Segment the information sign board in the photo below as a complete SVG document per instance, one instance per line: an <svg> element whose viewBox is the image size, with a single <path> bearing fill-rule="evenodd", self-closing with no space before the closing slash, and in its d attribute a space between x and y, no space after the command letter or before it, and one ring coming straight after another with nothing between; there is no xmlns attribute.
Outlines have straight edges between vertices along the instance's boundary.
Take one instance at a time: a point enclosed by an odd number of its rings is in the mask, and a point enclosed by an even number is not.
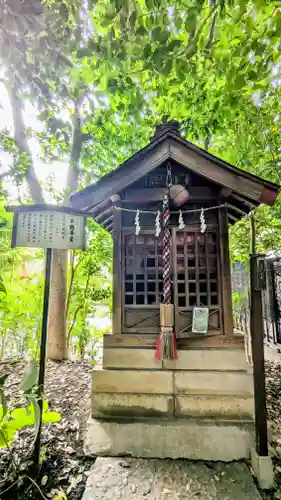
<svg viewBox="0 0 281 500"><path fill-rule="evenodd" d="M16 213L15 212L12 242L12 247L30 247L58 249L81 249L85 248L85 227L86 219L83 215L79 215L62 211L50 210L22 210Z"/></svg>

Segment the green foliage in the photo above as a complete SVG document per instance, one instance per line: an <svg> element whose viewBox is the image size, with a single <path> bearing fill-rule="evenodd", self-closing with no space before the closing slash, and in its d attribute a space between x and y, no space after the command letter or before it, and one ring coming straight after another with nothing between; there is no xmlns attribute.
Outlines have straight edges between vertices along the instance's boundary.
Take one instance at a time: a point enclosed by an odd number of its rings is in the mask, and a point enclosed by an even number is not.
<svg viewBox="0 0 281 500"><path fill-rule="evenodd" d="M26 407L18 408L10 412L9 409L5 415L3 408L0 407L0 448L8 447L14 440L16 432L21 430L25 427L35 427L35 437L38 431L38 420L40 416L37 409L39 403L37 402ZM43 404L42 422L45 424L55 423L61 420L60 413L48 411L48 403L44 399Z"/></svg>
<svg viewBox="0 0 281 500"><path fill-rule="evenodd" d="M72 343L74 350L78 350L80 356L84 357L87 344L99 342L104 327L98 329L92 327L91 322L95 315L96 306L101 306L110 307L111 289L112 242L109 234L94 222L90 221L88 225L88 246L86 252L76 252L72 254L69 280L70 284L68 296L68 343Z"/></svg>
<svg viewBox="0 0 281 500"><path fill-rule="evenodd" d="M0 294L0 310L1 314L0 321L0 359L5 353L8 355L17 355L29 353L33 357L38 355L38 340L40 332L42 309L43 278L42 274L29 277L22 276L20 270L13 271L12 278L7 272L3 274L8 295Z"/></svg>
<svg viewBox="0 0 281 500"><path fill-rule="evenodd" d="M266 206L261 206L255 210L256 243L256 249L257 253L267 254L270 251L280 250L281 246L281 220L275 216L277 208L274 208ZM230 244L231 258L233 262L238 261L243 262L247 267L250 250L250 223L249 218L244 218L235 224L230 231Z"/></svg>
<svg viewBox="0 0 281 500"><path fill-rule="evenodd" d="M37 365L36 361L31 361L27 366L22 379L21 386L22 391L27 403L24 407L17 408L13 410L9 409L6 400L4 390L4 385L9 375L7 374L0 375L0 448L5 448L11 445L15 438L16 432L21 430L25 427L34 427L35 441L40 425L40 410L37 396L35 391L37 379ZM48 402L43 399L42 408L42 423L45 424L56 423L61 419L60 414L56 412L48 411Z"/></svg>
<svg viewBox="0 0 281 500"><path fill-rule="evenodd" d="M32 104L38 123L25 131L27 137L37 142L41 157L46 163L56 161L69 164L71 173L68 183L59 195L53 193L54 186L44 185L45 191L59 202L66 199L70 192L97 180L147 143L156 123L167 115L181 122L183 136L243 169L275 182L281 182L280 131L281 127L280 92L280 44L281 10L265 0L221 0L217 1L199 0L105 0L64 2L45 0L43 9L39 1L31 12L26 1L20 2L19 12L13 15L13 11L0 6L3 40L0 55L3 67L8 70L4 76L7 90L19 79L18 92L22 106ZM89 340L98 335L89 325L88 320L99 303L110 307L110 276L111 246L110 237L97 226L91 225L89 247L86 253L75 252L69 270L69 289L67 313L69 342L76 343L82 356ZM15 268L28 258L26 253L9 249L10 222L0 230L0 267L7 293L0 293L0 330L2 355L9 338L35 354L41 313L42 279L38 276L22 280ZM257 251L262 252L280 248L280 228L281 208L279 199L274 208L262 207L256 210L257 228ZM16 141L10 131L5 128L0 136L1 146L11 159L8 175L18 186L21 200L29 198L23 188L28 176L29 156ZM231 228L231 259L247 262L249 251L249 221L245 218ZM3 213L0 208L0 226Z"/></svg>

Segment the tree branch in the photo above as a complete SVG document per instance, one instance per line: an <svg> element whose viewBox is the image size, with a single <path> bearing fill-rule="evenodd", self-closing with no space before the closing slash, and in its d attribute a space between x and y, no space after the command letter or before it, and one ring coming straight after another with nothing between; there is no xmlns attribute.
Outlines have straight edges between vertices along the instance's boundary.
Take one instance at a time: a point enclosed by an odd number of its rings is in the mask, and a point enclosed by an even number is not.
<svg viewBox="0 0 281 500"><path fill-rule="evenodd" d="M71 255L71 260L70 264L71 272L69 286L67 298L66 303L65 314L67 319L69 308L70 299L72 294L72 288L75 275L77 269L81 261L76 264L78 265L74 266L74 262L76 253L74 249Z"/></svg>
<svg viewBox="0 0 281 500"><path fill-rule="evenodd" d="M84 306L80 304L75 311L72 322L70 328L68 332L67 341L68 346L70 341L70 336L76 322L76 320L78 313L83 307Z"/></svg>
<svg viewBox="0 0 281 500"><path fill-rule="evenodd" d="M27 174L26 177L31 196L35 203L44 204L44 199L43 195L42 188L37 178L35 171L31 152L28 143L26 131L26 127L24 123L22 112L23 106L21 99L18 94L20 86L19 78L15 76L10 95L13 118L14 128L14 133L15 141L21 153L26 153L28 160ZM9 91L8 85L7 90Z"/></svg>

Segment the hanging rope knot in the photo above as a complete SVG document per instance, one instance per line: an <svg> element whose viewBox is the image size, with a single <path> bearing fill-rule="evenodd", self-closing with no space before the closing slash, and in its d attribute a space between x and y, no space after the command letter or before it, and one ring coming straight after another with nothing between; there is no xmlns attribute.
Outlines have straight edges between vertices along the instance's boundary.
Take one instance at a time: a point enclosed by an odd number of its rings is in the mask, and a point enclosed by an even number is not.
<svg viewBox="0 0 281 500"><path fill-rule="evenodd" d="M172 180L171 165L169 162L167 165L167 172L166 181L166 185L169 189L172 185Z"/></svg>
<svg viewBox="0 0 281 500"><path fill-rule="evenodd" d="M204 214L204 210L205 209L201 208L200 219L201 226L200 229L201 233L205 233L205 232L207 228L207 226Z"/></svg>
<svg viewBox="0 0 281 500"><path fill-rule="evenodd" d="M137 210L137 211L134 224L136 227L135 234L138 235L139 235L141 227L140 229L139 213L139 210Z"/></svg>
<svg viewBox="0 0 281 500"><path fill-rule="evenodd" d="M161 225L160 220L161 214L160 210L158 210L155 221L155 236L158 238L160 236L161 230Z"/></svg>
<svg viewBox="0 0 281 500"><path fill-rule="evenodd" d="M185 228L185 225L182 212L180 209L179 214L179 219L178 221L179 225L179 229L181 230Z"/></svg>

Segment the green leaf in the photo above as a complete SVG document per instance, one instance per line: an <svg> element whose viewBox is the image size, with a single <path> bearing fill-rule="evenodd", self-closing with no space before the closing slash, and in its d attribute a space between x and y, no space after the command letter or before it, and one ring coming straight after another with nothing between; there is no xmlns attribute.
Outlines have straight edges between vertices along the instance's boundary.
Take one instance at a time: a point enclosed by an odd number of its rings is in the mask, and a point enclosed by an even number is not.
<svg viewBox="0 0 281 500"><path fill-rule="evenodd" d="M173 65L173 60L171 57L170 60L169 58L164 66L163 70L163 74L167 76L169 75L172 69Z"/></svg>
<svg viewBox="0 0 281 500"><path fill-rule="evenodd" d="M7 414L8 412L8 408L6 398L4 392L2 388L0 388L0 403L1 407L0 407L2 411L0 417L0 421L2 421Z"/></svg>
<svg viewBox="0 0 281 500"><path fill-rule="evenodd" d="M134 28L135 28L136 21L137 17L137 11L135 10L133 11L132 11L129 17L128 21L131 27Z"/></svg>
<svg viewBox="0 0 281 500"><path fill-rule="evenodd" d="M170 36L170 34L168 30L164 29L165 30L162 30L159 37L159 41L163 44L165 44L169 38Z"/></svg>
<svg viewBox="0 0 281 500"><path fill-rule="evenodd" d="M38 368L37 361L35 360L31 360L28 364L24 372L23 377L20 384L20 388L25 392L30 390L34 387L36 386L38 379Z"/></svg>
<svg viewBox="0 0 281 500"><path fill-rule="evenodd" d="M136 34L140 36L147 35L148 33L145 27L143 26L139 26L137 29Z"/></svg>
<svg viewBox="0 0 281 500"><path fill-rule="evenodd" d="M8 421L3 423L0 427L0 448L6 448L13 442L17 429L13 421Z"/></svg>
<svg viewBox="0 0 281 500"><path fill-rule="evenodd" d="M159 27L155 27L152 31L151 36L152 41L158 41L160 40L160 36L162 31L162 28L158 26Z"/></svg>
<svg viewBox="0 0 281 500"><path fill-rule="evenodd" d="M7 291L5 286L3 282L0 280L0 293L5 293L3 294L7 295Z"/></svg>
<svg viewBox="0 0 281 500"><path fill-rule="evenodd" d="M5 374L0 375L0 387L3 387L5 382L9 376L9 373L5 373Z"/></svg>
<svg viewBox="0 0 281 500"><path fill-rule="evenodd" d="M172 40L168 45L168 50L169 52L173 52L180 47L181 47L182 43L182 41L178 39L176 40Z"/></svg>
<svg viewBox="0 0 281 500"><path fill-rule="evenodd" d="M189 13L185 21L185 28L188 32L192 32L195 30L197 22L197 13L196 9L191 9L190 8Z"/></svg>
<svg viewBox="0 0 281 500"><path fill-rule="evenodd" d="M27 408L17 408L11 413L11 417L14 421L14 423L16 426L17 430L19 430L26 426L30 426L34 425L35 419L34 411L31 405Z"/></svg>
<svg viewBox="0 0 281 500"><path fill-rule="evenodd" d="M42 420L44 424L53 423L59 422L61 419L61 415L57 412L50 411L50 412L43 413L42 418Z"/></svg>
<svg viewBox="0 0 281 500"><path fill-rule="evenodd" d="M151 55L152 49L151 51L151 46L150 44L146 44L144 48L144 52L143 53L144 59L146 59L150 57Z"/></svg>
<svg viewBox="0 0 281 500"><path fill-rule="evenodd" d="M153 10L154 8L154 0L145 0L145 4L146 4L148 10Z"/></svg>
<svg viewBox="0 0 281 500"><path fill-rule="evenodd" d="M118 90L118 81L115 79L109 79L107 83L107 88L108 86L109 91L114 93L115 92Z"/></svg>

